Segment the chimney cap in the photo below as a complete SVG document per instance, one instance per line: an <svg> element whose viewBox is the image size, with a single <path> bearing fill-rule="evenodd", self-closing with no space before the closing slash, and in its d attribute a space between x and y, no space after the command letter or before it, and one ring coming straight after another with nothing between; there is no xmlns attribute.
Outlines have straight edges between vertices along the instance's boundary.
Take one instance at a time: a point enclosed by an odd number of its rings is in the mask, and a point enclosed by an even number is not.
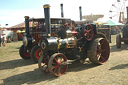
<svg viewBox="0 0 128 85"><path fill-rule="evenodd" d="M26 16L23 18L28 19L29 19L29 16Z"/></svg>
<svg viewBox="0 0 128 85"><path fill-rule="evenodd" d="M46 4L42 7L46 8L50 8L50 5L48 4Z"/></svg>

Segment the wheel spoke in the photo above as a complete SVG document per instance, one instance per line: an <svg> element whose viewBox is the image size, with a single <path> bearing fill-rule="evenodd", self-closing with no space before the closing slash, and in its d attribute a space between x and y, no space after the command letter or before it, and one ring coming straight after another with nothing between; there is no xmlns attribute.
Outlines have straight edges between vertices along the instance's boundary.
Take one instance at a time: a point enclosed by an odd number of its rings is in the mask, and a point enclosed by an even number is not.
<svg viewBox="0 0 128 85"><path fill-rule="evenodd" d="M106 49L102 49L102 52L108 51Z"/></svg>
<svg viewBox="0 0 128 85"><path fill-rule="evenodd" d="M89 32L88 35L92 36Z"/></svg>
<svg viewBox="0 0 128 85"><path fill-rule="evenodd" d="M60 70L61 70L59 65L58 68L58 74L60 74Z"/></svg>
<svg viewBox="0 0 128 85"><path fill-rule="evenodd" d="M52 69L54 73L55 73L57 69L57 65L54 69Z"/></svg>
<svg viewBox="0 0 128 85"><path fill-rule="evenodd" d="M61 57L60 62L61 64L63 61L62 62L63 58Z"/></svg>
<svg viewBox="0 0 128 85"><path fill-rule="evenodd" d="M89 35L87 35L87 39L89 39Z"/></svg>
<svg viewBox="0 0 128 85"><path fill-rule="evenodd" d="M59 64L58 61L58 59L57 61L55 57L55 60L58 65Z"/></svg>
<svg viewBox="0 0 128 85"><path fill-rule="evenodd" d="M100 59L101 57L104 61L104 58L101 54Z"/></svg>
<svg viewBox="0 0 128 85"><path fill-rule="evenodd" d="M60 72L63 72L63 70L64 69L60 68ZM65 67L64 66L64 68L65 68Z"/></svg>
<svg viewBox="0 0 128 85"><path fill-rule="evenodd" d="M57 64L56 66L52 67L52 69L53 69L57 68Z"/></svg>
<svg viewBox="0 0 128 85"><path fill-rule="evenodd" d="M89 29L88 25L87 27L87 31Z"/></svg>
<svg viewBox="0 0 128 85"><path fill-rule="evenodd" d="M52 64L57 64L53 62L52 62Z"/></svg>
<svg viewBox="0 0 128 85"><path fill-rule="evenodd" d="M88 32L88 30L84 29L84 33Z"/></svg>
<svg viewBox="0 0 128 85"><path fill-rule="evenodd" d="M87 33L85 33L84 35L86 38L87 34Z"/></svg>
<svg viewBox="0 0 128 85"><path fill-rule="evenodd" d="M90 30L87 31L90 32L91 32L91 28Z"/></svg>

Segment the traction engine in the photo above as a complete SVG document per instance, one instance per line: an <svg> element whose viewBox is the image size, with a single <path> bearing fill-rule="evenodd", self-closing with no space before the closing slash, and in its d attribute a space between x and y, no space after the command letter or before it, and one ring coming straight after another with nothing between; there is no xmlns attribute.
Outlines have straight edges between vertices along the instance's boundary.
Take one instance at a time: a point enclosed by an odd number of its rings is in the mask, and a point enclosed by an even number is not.
<svg viewBox="0 0 128 85"><path fill-rule="evenodd" d="M127 9L127 20L126 24L123 29L123 32L122 35L123 33L122 37L123 35L122 39L120 34L117 34L116 39L116 44L117 48L121 48L121 42L124 42L124 44L128 44L128 7L126 7Z"/></svg>
<svg viewBox="0 0 128 85"><path fill-rule="evenodd" d="M38 43L39 43L41 39L45 37L46 38L48 37L47 30L45 24L45 19L43 18L30 18L29 20L29 16L25 16L25 23L26 33L25 31L26 35L23 38L23 44L20 48L19 52L20 56L24 59L30 59L30 58L36 63L37 63L39 58L40 58L40 56L41 50L39 45L38 47ZM51 25L50 23L51 31L51 36L55 36L53 37L57 36L57 32L60 30L61 30L62 25L68 22L72 22L71 21L70 19L60 18L51 18Z"/></svg>
<svg viewBox="0 0 128 85"><path fill-rule="evenodd" d="M56 76L59 76L65 73L68 67L68 64L70 64L75 61L79 61L84 62L86 58L90 58L88 59L93 63L98 64L102 64L106 62L108 60L110 52L109 44L105 36L96 32L96 25L92 24L87 24L76 29L76 28L71 25L73 24L65 24L63 28L58 32L58 36L56 37L49 36L49 38L43 38L40 43L41 51L41 56L38 63L39 68L42 72L47 74L50 73L51 73ZM50 12L50 6L48 5L44 5L45 13L45 20L47 20L46 25L48 25L47 27L48 31L49 29L48 34L51 34L51 29L49 25L50 21L49 10Z"/></svg>

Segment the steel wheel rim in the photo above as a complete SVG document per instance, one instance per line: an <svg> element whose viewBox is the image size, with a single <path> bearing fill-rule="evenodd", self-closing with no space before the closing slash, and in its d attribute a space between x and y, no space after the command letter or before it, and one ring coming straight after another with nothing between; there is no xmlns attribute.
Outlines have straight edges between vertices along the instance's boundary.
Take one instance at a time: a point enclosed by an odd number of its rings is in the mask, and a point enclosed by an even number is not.
<svg viewBox="0 0 128 85"><path fill-rule="evenodd" d="M89 41L92 40L92 39L94 35L93 27L91 25L87 25L86 27L85 25L84 31L84 35L85 39Z"/></svg>
<svg viewBox="0 0 128 85"><path fill-rule="evenodd" d="M98 42L97 49L97 54L96 54L98 62L101 64L102 64L108 60L110 51L108 42L106 41L108 40L102 39Z"/></svg>
<svg viewBox="0 0 128 85"><path fill-rule="evenodd" d="M56 54L52 60L52 62L50 68L49 68L51 73L52 73L56 76L60 76L66 72L68 65L63 65L62 63L68 60L67 59L65 56L66 55L60 54L57 55Z"/></svg>
<svg viewBox="0 0 128 85"><path fill-rule="evenodd" d="M36 59L37 57L38 61L41 55L41 49L39 48L35 53Z"/></svg>

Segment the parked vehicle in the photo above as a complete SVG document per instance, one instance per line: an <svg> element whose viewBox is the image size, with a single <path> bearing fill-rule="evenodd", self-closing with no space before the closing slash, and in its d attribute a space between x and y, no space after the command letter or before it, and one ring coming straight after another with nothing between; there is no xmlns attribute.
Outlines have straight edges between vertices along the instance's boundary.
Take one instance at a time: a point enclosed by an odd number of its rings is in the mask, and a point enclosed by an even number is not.
<svg viewBox="0 0 128 85"><path fill-rule="evenodd" d="M110 49L109 44L106 38L103 34L97 32L96 29L96 25L92 24L87 24L83 26L77 28L77 29L74 27L69 23L64 28L59 31L58 32L58 36L50 36L46 38L42 38L42 41L40 42L41 52L41 56L38 63L39 68L42 72L46 73L50 73L56 76L60 76L65 73L68 67L68 64L70 64L75 61L83 61L87 58L89 58L90 61L95 64L103 64L108 60L110 52ZM45 23L47 27L48 32L47 30L48 35L49 34L51 34L51 28L49 23L51 22L49 11L50 7L49 5L44 5L45 19L48 21Z"/></svg>
<svg viewBox="0 0 128 85"><path fill-rule="evenodd" d="M29 20L29 16L25 16L25 24L26 32L24 34L23 40L23 44L20 48L19 52L20 56L24 59L28 59L32 58L33 61L37 63L39 58L40 58L40 53L41 51L39 45L38 47L38 43L42 40L40 39L46 38L48 37L46 28L45 23L45 19L43 18L30 18ZM51 36L57 36L57 33L61 28L64 24L71 21L70 19L58 18L51 18L51 25L50 23L52 34L51 32Z"/></svg>
<svg viewBox="0 0 128 85"><path fill-rule="evenodd" d="M127 21L125 25L122 30L123 32L122 36L123 36L121 39L121 34L117 34L116 39L116 44L117 48L121 48L121 42L124 42L124 44L128 44L128 7L126 7L127 9Z"/></svg>

